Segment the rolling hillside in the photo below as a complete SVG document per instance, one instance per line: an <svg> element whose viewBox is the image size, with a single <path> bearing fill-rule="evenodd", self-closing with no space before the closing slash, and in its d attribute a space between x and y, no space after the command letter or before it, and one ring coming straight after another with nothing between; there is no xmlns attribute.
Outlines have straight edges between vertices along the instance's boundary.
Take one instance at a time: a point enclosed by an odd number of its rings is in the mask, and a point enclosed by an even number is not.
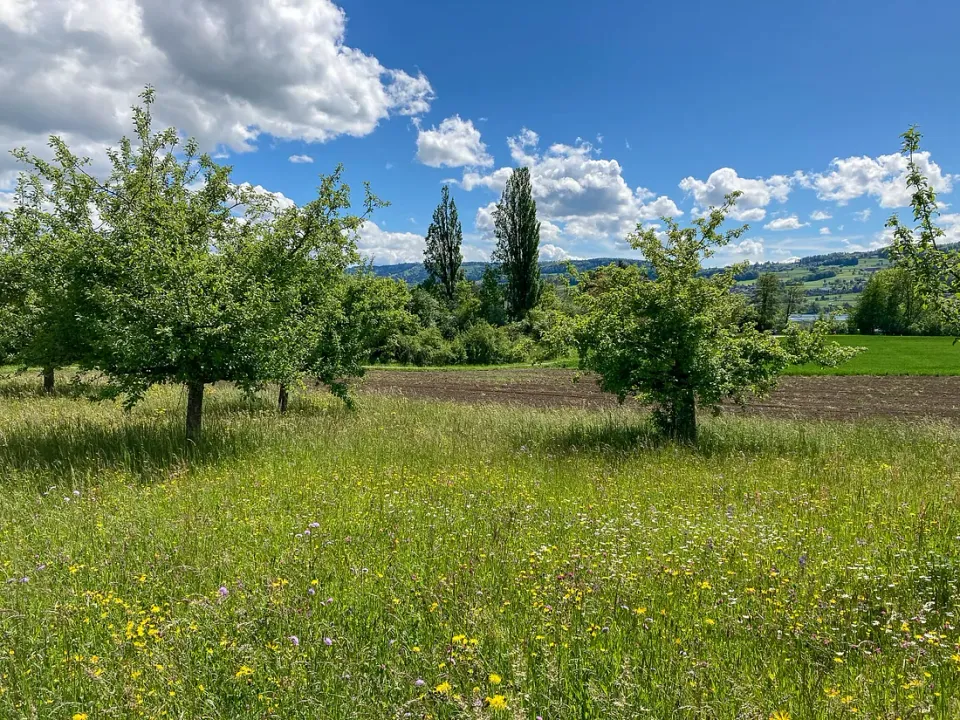
<svg viewBox="0 0 960 720"><path fill-rule="evenodd" d="M786 283L801 284L807 299L806 312L828 312L850 309L872 273L890 266L886 251L882 250L862 253L836 253L806 257L792 263L760 263L752 265L747 271L738 276L738 289L750 293L759 273L774 272ZM401 264L373 266L376 275L401 279L414 285L424 281L427 276L422 263L405 263ZM639 264L643 262L635 259L596 258L569 262L581 273L616 262ZM567 262L542 262L541 271L546 277L567 275ZM466 279L478 282L487 264L482 262L468 262L464 264ZM717 272L717 268L704 270L706 274Z"/></svg>

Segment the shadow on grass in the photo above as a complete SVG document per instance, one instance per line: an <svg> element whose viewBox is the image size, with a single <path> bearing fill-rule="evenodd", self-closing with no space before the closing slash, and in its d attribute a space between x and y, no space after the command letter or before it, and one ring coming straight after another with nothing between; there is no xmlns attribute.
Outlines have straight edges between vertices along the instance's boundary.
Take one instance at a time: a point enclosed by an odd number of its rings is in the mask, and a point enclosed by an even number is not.
<svg viewBox="0 0 960 720"><path fill-rule="evenodd" d="M181 398L171 387L163 399L148 400L128 413L110 401L100 404L79 399L74 403L55 400L39 412L7 420L0 428L0 486L46 489L52 484L68 486L101 482L104 477L117 473L137 483L161 481L192 468L210 466L232 459L252 455L268 447L289 444L302 430L296 427L299 423L328 417L336 421L350 413L339 400L326 394L304 393L293 397L287 414L279 415L271 392L248 395L220 388L206 395L201 438L196 443L185 440L185 396ZM15 397L30 401L31 395Z"/></svg>
<svg viewBox="0 0 960 720"><path fill-rule="evenodd" d="M47 398L60 398L98 400L108 400L116 393L96 375L78 373L67 379L58 375L56 384L52 393L46 393L37 373L33 371L18 371L0 375L0 399L17 400Z"/></svg>
<svg viewBox="0 0 960 720"><path fill-rule="evenodd" d="M208 390L204 410L205 418L228 418L233 415L244 415L256 417L294 418L301 417L324 417L335 416L349 411L344 402L333 395L322 386L293 387L289 392L289 406L286 415L279 414L277 388L272 386L266 389L250 393L236 391L227 385ZM182 401L185 403L185 392Z"/></svg>
<svg viewBox="0 0 960 720"><path fill-rule="evenodd" d="M774 421L725 415L711 417L700 423L696 443L686 443L670 440L659 435L649 418L619 415L604 415L593 418L578 419L560 430L544 428L520 439L522 444L556 455L595 454L639 455L670 448L704 458L727 457L734 455L766 456L775 455L821 455L836 447L840 436L857 430L836 423L780 420Z"/></svg>
<svg viewBox="0 0 960 720"><path fill-rule="evenodd" d="M56 423L28 423L6 428L0 434L0 485L13 485L44 490L51 484L72 486L99 482L107 476L117 473L139 483L156 482L180 473L187 468L210 465L251 452L257 448L262 435L254 425L207 423L200 442L187 443L181 418L175 417L169 420L135 421L106 424L93 421L75 421Z"/></svg>
<svg viewBox="0 0 960 720"><path fill-rule="evenodd" d="M634 453L646 451L661 447L667 442L657 434L652 424L647 419L634 419L630 421L608 416L587 420L577 420L558 432L543 435L536 439L529 439L524 442L551 453L563 455L574 455L584 453Z"/></svg>

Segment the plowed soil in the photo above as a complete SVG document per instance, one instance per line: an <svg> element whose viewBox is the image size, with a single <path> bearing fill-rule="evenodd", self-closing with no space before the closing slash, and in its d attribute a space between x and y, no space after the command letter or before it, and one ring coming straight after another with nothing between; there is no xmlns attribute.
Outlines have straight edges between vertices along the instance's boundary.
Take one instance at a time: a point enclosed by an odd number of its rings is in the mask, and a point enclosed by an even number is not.
<svg viewBox="0 0 960 720"><path fill-rule="evenodd" d="M960 377L909 376L819 376L817 377L783 377L777 390L767 397L750 402L746 408L730 408L735 411L780 418L851 419L870 417L960 420ZM562 369L521 369L410 371L389 369L369 371L362 382L362 392L368 392L471 403L502 403L541 407L611 408L618 406L615 397L601 392L594 377L587 374L575 382L576 371Z"/></svg>

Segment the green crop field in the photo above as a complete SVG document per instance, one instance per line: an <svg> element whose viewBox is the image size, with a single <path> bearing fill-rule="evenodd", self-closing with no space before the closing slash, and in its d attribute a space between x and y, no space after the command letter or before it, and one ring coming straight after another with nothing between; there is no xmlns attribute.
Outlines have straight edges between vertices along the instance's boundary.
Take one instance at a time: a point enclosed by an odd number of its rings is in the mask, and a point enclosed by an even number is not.
<svg viewBox="0 0 960 720"><path fill-rule="evenodd" d="M741 718L960 717L960 550L960 430L944 425L794 423L732 418L706 420L698 449L655 443L634 414L455 405L363 396L357 411L347 412L324 395L295 395L290 414L278 417L271 398L249 400L230 390L210 393L204 442L188 451L182 441L183 394L171 388L156 390L129 414L114 404L38 396L35 377L3 384L0 423L0 717L50 720L134 718Z"/></svg>
<svg viewBox="0 0 960 720"><path fill-rule="evenodd" d="M835 340L841 344L866 347L866 351L840 366L833 368L823 368L812 364L792 367L787 374L802 375L960 375L960 345L955 345L951 337L909 337L852 335L848 336L836 336Z"/></svg>

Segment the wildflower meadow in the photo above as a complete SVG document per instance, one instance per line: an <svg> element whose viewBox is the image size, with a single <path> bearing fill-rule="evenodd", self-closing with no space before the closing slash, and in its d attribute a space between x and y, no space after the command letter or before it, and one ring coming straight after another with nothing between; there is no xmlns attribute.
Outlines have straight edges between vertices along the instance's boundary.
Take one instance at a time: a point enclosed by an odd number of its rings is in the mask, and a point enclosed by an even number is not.
<svg viewBox="0 0 960 720"><path fill-rule="evenodd" d="M705 421L696 448L657 441L636 412L529 409L419 401L364 395L353 412L321 393L295 393L288 414L278 417L270 397L252 398L218 385L209 395L207 431L195 447L183 444L179 389L156 387L137 408L42 396L25 382L6 384L0 410L0 717L60 720L139 718L716 718L775 719L960 717L960 631L958 627L960 430L943 424L809 423L723 417Z"/></svg>

